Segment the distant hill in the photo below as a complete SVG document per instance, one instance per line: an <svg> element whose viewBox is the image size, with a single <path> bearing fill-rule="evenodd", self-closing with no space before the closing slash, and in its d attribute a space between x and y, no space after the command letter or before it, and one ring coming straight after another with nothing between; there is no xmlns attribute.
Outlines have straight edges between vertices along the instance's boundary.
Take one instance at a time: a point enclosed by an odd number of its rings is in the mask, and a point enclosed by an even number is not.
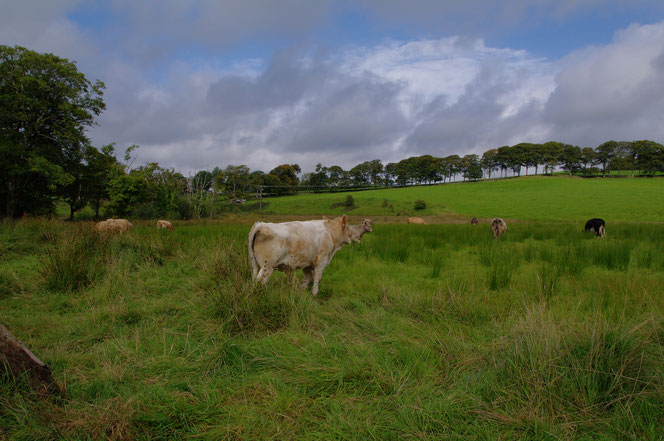
<svg viewBox="0 0 664 441"><path fill-rule="evenodd" d="M310 215L334 215L344 213L356 215L411 215L416 214L424 216L453 213L487 218L497 216L514 219L544 221L582 221L592 217L601 217L610 222L664 222L664 179L658 178L591 179L557 176L532 176L501 180L459 183L344 193L303 194L268 199L269 203L266 213L275 214ZM353 195L355 208L348 210L342 204L348 194ZM427 209L416 211L414 206L415 200L425 200Z"/></svg>

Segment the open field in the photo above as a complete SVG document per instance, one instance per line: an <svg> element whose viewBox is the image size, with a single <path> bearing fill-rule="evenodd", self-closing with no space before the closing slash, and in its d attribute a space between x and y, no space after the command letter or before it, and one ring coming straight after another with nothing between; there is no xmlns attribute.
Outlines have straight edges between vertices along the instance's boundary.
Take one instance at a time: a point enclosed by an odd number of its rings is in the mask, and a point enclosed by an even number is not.
<svg viewBox="0 0 664 441"><path fill-rule="evenodd" d="M279 272L266 287L252 285L246 249L247 221L176 224L177 232L155 231L152 222L140 223L126 236L98 237L90 232L91 224L30 221L0 224L0 321L47 362L68 393L61 399L40 399L30 394L19 378L0 383L0 439L496 439L509 440L607 439L661 440L664 419L664 224L609 224L605 241L583 234L579 224L515 223L499 241L491 237L488 225L409 225L379 224L361 242L341 249L324 273L318 298L291 288Z"/></svg>
<svg viewBox="0 0 664 441"><path fill-rule="evenodd" d="M491 218L497 216L510 219L542 221L584 221L591 217L602 217L608 222L660 222L664 220L664 182L661 178L617 179L591 179L537 176L502 180L390 189L345 193L302 194L295 196L265 199L269 204L265 212L277 214L322 214L385 215L462 215L468 217ZM357 208L349 211L342 207L330 207L336 203L342 203L347 194L353 195ZM427 209L417 212L413 208L413 202L419 198L427 203Z"/></svg>

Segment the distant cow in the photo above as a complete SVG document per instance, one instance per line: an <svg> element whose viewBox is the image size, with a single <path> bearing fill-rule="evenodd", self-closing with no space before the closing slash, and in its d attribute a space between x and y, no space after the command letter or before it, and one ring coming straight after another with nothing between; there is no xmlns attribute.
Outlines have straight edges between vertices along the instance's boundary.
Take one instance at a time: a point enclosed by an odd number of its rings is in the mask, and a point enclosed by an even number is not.
<svg viewBox="0 0 664 441"><path fill-rule="evenodd" d="M479 224L479 220L475 217L473 217L470 222L471 225L475 225Z"/></svg>
<svg viewBox="0 0 664 441"><path fill-rule="evenodd" d="M364 234L369 233L373 231L372 226L372 222L370 219L364 218L360 225L349 225L349 232L351 240L359 243L361 239Z"/></svg>
<svg viewBox="0 0 664 441"><path fill-rule="evenodd" d="M605 237L605 220L597 218L594 218L587 221L585 225L584 231L591 231L591 230L595 233L597 238Z"/></svg>
<svg viewBox="0 0 664 441"><path fill-rule="evenodd" d="M169 229L174 231L175 229L171 222L166 220L158 220L157 223L157 228L160 229Z"/></svg>
<svg viewBox="0 0 664 441"><path fill-rule="evenodd" d="M491 222L491 227L494 237L498 237L505 232L507 227L505 222L503 219L499 218L494 218Z"/></svg>
<svg viewBox="0 0 664 441"><path fill-rule="evenodd" d="M345 245L351 242L350 231L346 215L330 220L330 219L276 223L256 222L249 232L248 243L249 256L252 267L253 278L266 284L275 269L285 272L290 279L295 270L302 269L306 278L301 286L306 289L313 279L312 295L317 295L319 282L323 272L335 253Z"/></svg>
<svg viewBox="0 0 664 441"><path fill-rule="evenodd" d="M133 224L126 219L108 219L105 221L101 221L95 225L95 231L101 231L124 233L134 226Z"/></svg>
<svg viewBox="0 0 664 441"><path fill-rule="evenodd" d="M407 223L410 224L426 224L426 221L423 219L419 217L410 217L407 219Z"/></svg>

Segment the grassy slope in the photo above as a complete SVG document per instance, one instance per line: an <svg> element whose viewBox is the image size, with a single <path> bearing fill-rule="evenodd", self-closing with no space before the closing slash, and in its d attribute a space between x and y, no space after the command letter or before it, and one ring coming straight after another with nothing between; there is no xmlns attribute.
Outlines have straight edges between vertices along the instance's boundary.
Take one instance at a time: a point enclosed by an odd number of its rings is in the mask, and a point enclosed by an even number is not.
<svg viewBox="0 0 664 441"><path fill-rule="evenodd" d="M660 439L664 410L664 298L660 293L664 282L664 225L616 225L607 240L596 240L571 225L513 224L505 237L494 241L485 225L380 225L360 243L341 249L324 274L319 298L289 288L282 274L277 274L266 289L250 284L245 242L248 227L229 224L179 225L176 233L156 231L151 223L139 223L129 235L100 239L85 232L86 225L26 221L0 225L0 320L52 367L55 377L69 389L65 401L36 399L15 382L0 379L0 439L462 439L467 440Z"/></svg>
<svg viewBox="0 0 664 441"><path fill-rule="evenodd" d="M332 194L308 194L270 199L267 212L277 214L339 214L346 212L356 215L378 215L415 214L412 203L419 198L426 201L427 209L418 213L422 215L432 215L451 212L484 218L499 216L504 218L543 221L584 221L591 217L603 217L607 222L664 221L664 179L586 179L562 177L543 177L539 176L486 182L456 184ZM344 201L346 194L352 194L358 208L348 211L341 207L331 208L332 204ZM389 202L384 206L385 198Z"/></svg>

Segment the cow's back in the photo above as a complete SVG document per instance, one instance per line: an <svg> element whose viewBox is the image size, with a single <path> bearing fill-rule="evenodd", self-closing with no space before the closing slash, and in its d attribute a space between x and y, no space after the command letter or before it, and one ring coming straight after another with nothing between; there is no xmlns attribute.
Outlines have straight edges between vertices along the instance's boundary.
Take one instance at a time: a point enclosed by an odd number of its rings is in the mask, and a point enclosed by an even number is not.
<svg viewBox="0 0 664 441"><path fill-rule="evenodd" d="M270 265L275 266L282 265L294 269L303 268L315 264L319 255L333 252L333 242L325 226L325 220L314 220L312 221L299 221L279 223L262 223L256 226L251 245L256 263L260 266L266 262Z"/></svg>

